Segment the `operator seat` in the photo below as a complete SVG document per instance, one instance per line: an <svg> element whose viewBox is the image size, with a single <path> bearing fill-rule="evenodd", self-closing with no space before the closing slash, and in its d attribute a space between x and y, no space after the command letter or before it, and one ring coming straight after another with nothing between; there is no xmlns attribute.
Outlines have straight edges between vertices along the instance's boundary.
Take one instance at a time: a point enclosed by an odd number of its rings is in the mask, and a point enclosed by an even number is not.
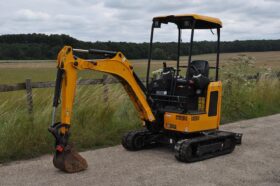
<svg viewBox="0 0 280 186"><path fill-rule="evenodd" d="M198 98L201 97L205 97L205 96L209 82L210 82L209 77L209 65L208 61L202 60L195 60L190 63L188 79L188 96L192 98L186 106L186 110L191 113L196 113L198 110Z"/></svg>
<svg viewBox="0 0 280 186"><path fill-rule="evenodd" d="M207 88L210 81L209 76L209 65L208 61L200 60L195 60L197 61L192 61L190 65L189 74L189 81L193 82L194 88L200 91L202 94L206 88Z"/></svg>
<svg viewBox="0 0 280 186"><path fill-rule="evenodd" d="M189 77L191 78L195 75L201 74L206 77L208 78L209 76L209 65L208 61L204 60L195 60L190 63L190 72L189 70L190 74Z"/></svg>

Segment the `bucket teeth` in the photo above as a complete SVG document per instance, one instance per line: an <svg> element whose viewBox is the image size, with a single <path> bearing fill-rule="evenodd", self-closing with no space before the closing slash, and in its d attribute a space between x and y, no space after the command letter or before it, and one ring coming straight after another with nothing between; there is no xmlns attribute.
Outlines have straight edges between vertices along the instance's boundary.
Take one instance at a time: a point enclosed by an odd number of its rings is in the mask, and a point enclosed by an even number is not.
<svg viewBox="0 0 280 186"><path fill-rule="evenodd" d="M68 144L62 152L59 152L57 151L54 156L53 161L54 166L60 170L69 173L73 173L82 171L86 169L87 169L88 165L86 161L78 152L74 150L72 146L69 145Z"/></svg>

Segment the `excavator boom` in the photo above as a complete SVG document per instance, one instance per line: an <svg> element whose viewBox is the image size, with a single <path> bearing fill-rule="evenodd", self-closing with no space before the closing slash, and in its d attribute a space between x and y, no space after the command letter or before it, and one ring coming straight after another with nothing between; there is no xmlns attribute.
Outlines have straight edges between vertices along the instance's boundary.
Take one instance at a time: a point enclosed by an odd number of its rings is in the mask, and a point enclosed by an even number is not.
<svg viewBox="0 0 280 186"><path fill-rule="evenodd" d="M53 107L54 110L53 115L52 124L49 130L56 138L56 153L54 159L54 165L61 170L68 172L75 172L83 170L87 167L85 160L72 149L68 144L69 132L73 107L73 103L75 98L75 94L77 78L77 70L92 70L107 73L112 75L118 79L124 87L139 114L140 118L143 120L151 123L155 121L155 118L149 105L144 90L145 87L141 86L139 80L133 70L133 68L130 63L121 52L104 51L95 49L91 50L73 49L69 46L65 46L58 54L57 65L58 69ZM106 59L96 60L87 60L74 56L73 52L77 52L99 54L110 57ZM61 121L55 124L55 114L59 101L60 93L62 98L61 103ZM68 149L67 153L64 149Z"/></svg>
<svg viewBox="0 0 280 186"><path fill-rule="evenodd" d="M58 58L58 68L64 70L64 76L62 80L62 109L61 122L66 124L70 124L70 120L72 112L72 108L75 95L76 84L77 78L77 70L92 70L101 72L108 73L116 77L123 84L126 91L132 100L134 105L139 113L142 120L153 122L155 118L149 105L146 99L146 96L135 78L135 74L131 65L124 55L120 52L115 53L115 54L112 58L92 61L84 60L86 59L79 58L73 55L73 51L79 52L83 51L84 52L86 51L96 53L101 53L100 50L87 50L73 49L69 46L65 46L61 51Z"/></svg>

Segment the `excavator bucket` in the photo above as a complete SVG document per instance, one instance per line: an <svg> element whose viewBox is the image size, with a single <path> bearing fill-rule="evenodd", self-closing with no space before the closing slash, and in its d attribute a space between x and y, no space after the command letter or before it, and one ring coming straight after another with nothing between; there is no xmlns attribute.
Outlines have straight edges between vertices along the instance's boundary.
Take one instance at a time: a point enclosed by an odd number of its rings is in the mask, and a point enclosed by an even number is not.
<svg viewBox="0 0 280 186"><path fill-rule="evenodd" d="M62 171L69 173L73 173L82 171L86 169L87 169L88 165L85 159L76 151L75 150L72 145L67 145L63 151L61 152L56 151L56 152L53 159L53 163L55 167Z"/></svg>

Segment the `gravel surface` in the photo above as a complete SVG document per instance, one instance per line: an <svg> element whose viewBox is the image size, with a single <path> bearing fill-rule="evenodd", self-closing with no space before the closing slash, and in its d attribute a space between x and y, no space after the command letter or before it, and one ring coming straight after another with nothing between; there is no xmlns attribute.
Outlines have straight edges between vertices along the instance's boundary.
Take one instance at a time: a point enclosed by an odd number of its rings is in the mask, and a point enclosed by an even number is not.
<svg viewBox="0 0 280 186"><path fill-rule="evenodd" d="M248 185L268 185L266 186L280 185L280 114L271 116L243 121L225 125L221 127L224 130L239 132L243 132L243 144L237 147L232 154L227 155L199 162L188 164L176 161L173 150L162 147L154 149L145 150L137 152L129 152L118 146L80 153L88 160L89 167L87 171L73 174L66 174L55 169L52 164L52 157L48 155L35 159L24 161L13 162L6 165L0 165L0 185L60 185L74 186L91 185L105 186L112 185L130 186L137 185L169 186L184 185Z"/></svg>

